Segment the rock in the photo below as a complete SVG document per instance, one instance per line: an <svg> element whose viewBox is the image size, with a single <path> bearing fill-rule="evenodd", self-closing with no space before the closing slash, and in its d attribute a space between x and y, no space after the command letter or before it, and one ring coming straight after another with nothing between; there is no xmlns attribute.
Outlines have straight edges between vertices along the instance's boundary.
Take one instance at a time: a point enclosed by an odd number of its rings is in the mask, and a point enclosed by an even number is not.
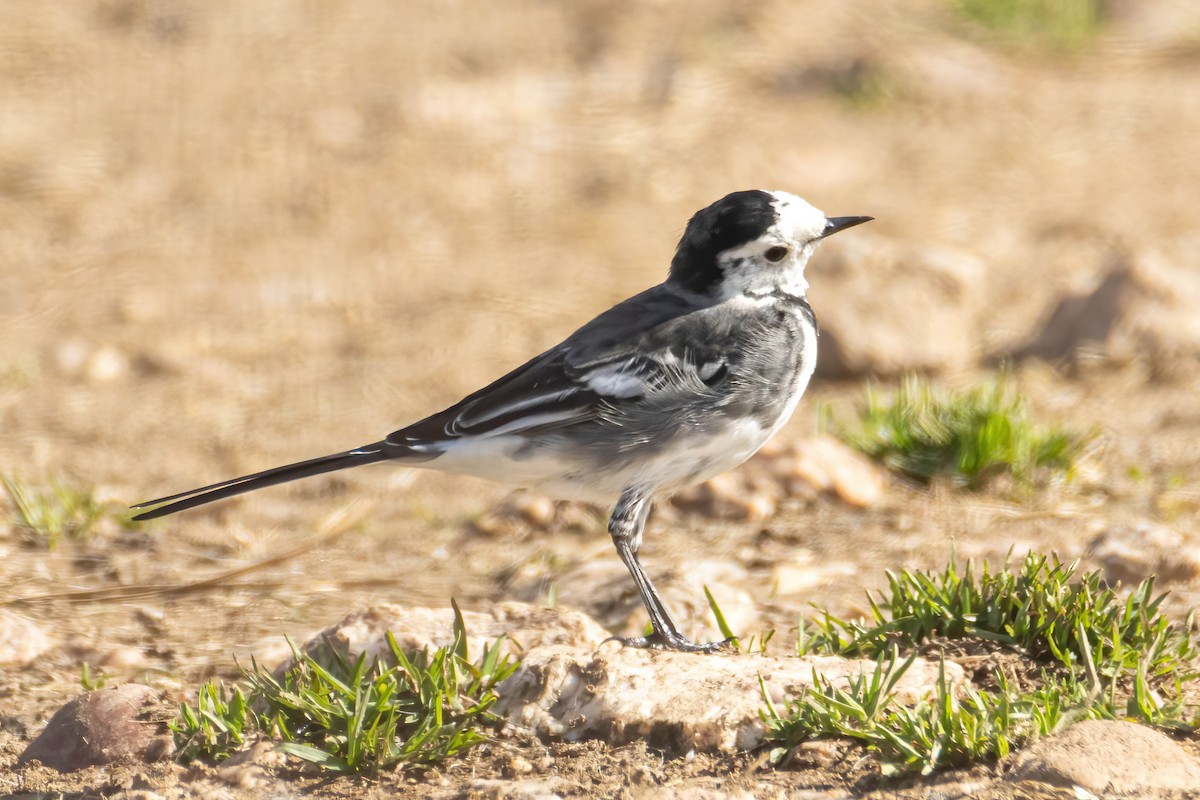
<svg viewBox="0 0 1200 800"><path fill-rule="evenodd" d="M249 790L266 784L271 780L265 767L282 767L286 762L286 756L277 750L274 742L267 740L259 740L246 749L233 754L220 765L216 772L216 776L222 783L239 788Z"/></svg>
<svg viewBox="0 0 1200 800"><path fill-rule="evenodd" d="M24 665L34 660L50 647L50 638L37 624L30 620L6 610L0 609L0 665Z"/></svg>
<svg viewBox="0 0 1200 800"><path fill-rule="evenodd" d="M474 532L492 538L519 537L531 531L584 530L596 528L599 519L607 515L608 511L584 503L556 500L533 491L519 490L512 493L493 508L472 522L471 526Z"/></svg>
<svg viewBox="0 0 1200 800"><path fill-rule="evenodd" d="M1106 720L1087 720L1034 743L1015 757L1012 770L1006 778L1010 781L1037 781L1059 787L1079 787L1106 797L1151 791L1192 790L1200 785L1200 763L1164 734L1136 723Z"/></svg>
<svg viewBox="0 0 1200 800"><path fill-rule="evenodd" d="M839 583L852 582L861 571L861 565L851 561L832 561L828 559L817 559L812 551L806 548L796 548L783 558L774 562L771 568L771 583L773 594L784 597L806 595L819 587Z"/></svg>
<svg viewBox="0 0 1200 800"><path fill-rule="evenodd" d="M506 636L504 647L509 654L518 655L525 650L547 645L563 645L591 650L610 635L592 619L579 612L510 602L496 604L487 612L463 611L468 638L468 650L473 659L502 634ZM401 648L407 651L418 651L424 648L432 649L453 644L453 612L448 609L411 608L395 604L381 604L353 613L307 642L301 649L308 652L326 642L332 642L353 659L365 651L370 659L390 653L385 634L390 631Z"/></svg>
<svg viewBox="0 0 1200 800"><path fill-rule="evenodd" d="M863 234L828 247L809 267L814 307L821 325L817 366L817 376L842 379L899 375L911 371L941 373L966 368L976 362L975 317L982 304L985 264L973 255L946 247L927 247L911 252L869 234Z"/></svg>
<svg viewBox="0 0 1200 800"><path fill-rule="evenodd" d="M885 489L884 473L873 461L833 437L821 435L786 444L770 443L738 469L675 495L671 501L674 507L713 518L758 521L772 516L783 499L811 502L823 493L829 494L854 507L871 507L879 501Z"/></svg>
<svg viewBox="0 0 1200 800"><path fill-rule="evenodd" d="M54 714L44 730L19 757L18 765L36 760L60 772L70 772L90 766L106 765L120 760L157 761L169 755L174 750L164 722L174 715L174 706L157 690L138 684L124 684L87 693L67 703Z"/></svg>
<svg viewBox="0 0 1200 800"><path fill-rule="evenodd" d="M99 347L88 357L85 372L89 381L96 383L108 383L113 382L125 376L129 370L129 358L113 345L107 344Z"/></svg>
<svg viewBox="0 0 1200 800"><path fill-rule="evenodd" d="M850 748L846 740L826 739L802 742L791 750L788 756L787 765L806 769L827 768L841 760Z"/></svg>
<svg viewBox="0 0 1200 800"><path fill-rule="evenodd" d="M249 664L252 659L260 665L269 666L287 662L291 659L293 652L293 645L290 639L282 635L265 636L248 645L232 647L233 656L240 663ZM315 637L298 637L303 642Z"/></svg>
<svg viewBox="0 0 1200 800"><path fill-rule="evenodd" d="M869 458L833 437L822 435L795 443L789 449L791 460L777 466L777 474L788 480L800 479L819 491L831 492L848 505L859 507L873 506L883 494L884 479L882 470Z"/></svg>
<svg viewBox="0 0 1200 800"><path fill-rule="evenodd" d="M117 643L95 652L95 665L103 668L120 669L128 670L143 665L146 661L146 654L143 648L131 645Z"/></svg>
<svg viewBox="0 0 1200 800"><path fill-rule="evenodd" d="M758 714L764 705L759 682L760 675L774 703L780 704L812 684L814 670L838 682L874 669L874 662L833 657L785 658L743 654L697 656L693 654L639 650L611 645L591 653L564 646L547 646L527 652L518 671L498 687L497 713L544 736L572 741L598 737L613 746L644 739L649 747L679 754L691 751L725 753L752 749L763 743L765 727ZM899 682L896 693L902 702L913 702L933 691L938 679L938 663L918 658ZM955 687L966 682L961 667L947 662L947 678Z"/></svg>
<svg viewBox="0 0 1200 800"><path fill-rule="evenodd" d="M1200 305L1200 277L1195 263L1172 263L1162 253L1148 251L1115 260L1098 286L1089 293L1060 298L1046 320L1024 346L1004 355L1019 359L1032 357L1063 362L1072 367L1095 361L1118 366L1136 361L1144 363L1151 377L1162 379L1181 379L1196 376L1200 362L1200 317L1194 312Z"/></svg>
<svg viewBox="0 0 1200 800"><path fill-rule="evenodd" d="M782 492L777 482L761 474L762 460L751 459L743 468L717 476L697 486L686 489L672 496L669 501L674 508L711 519L761 521L774 515Z"/></svg>
<svg viewBox="0 0 1200 800"><path fill-rule="evenodd" d="M77 339L68 339L57 344L54 350L53 357L54 363L61 375L74 379L84 373L87 362L92 350L89 344Z"/></svg>
<svg viewBox="0 0 1200 800"><path fill-rule="evenodd" d="M1200 549L1177 531L1148 521L1142 521L1132 524L1110 524L1100 530L1089 543L1085 555L1100 564L1108 580L1128 585L1135 584L1153 575L1163 582L1189 582L1200 575Z"/></svg>

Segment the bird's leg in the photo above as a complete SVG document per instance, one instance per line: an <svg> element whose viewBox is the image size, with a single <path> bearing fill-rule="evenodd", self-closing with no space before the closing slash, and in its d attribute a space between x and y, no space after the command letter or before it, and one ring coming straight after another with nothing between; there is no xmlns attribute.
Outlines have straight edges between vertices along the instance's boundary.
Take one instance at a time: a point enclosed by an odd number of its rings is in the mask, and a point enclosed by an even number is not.
<svg viewBox="0 0 1200 800"><path fill-rule="evenodd" d="M731 644L727 641L702 644L693 643L680 633L649 578L644 572L638 557L644 528L651 505L650 496L631 488L622 494L610 518L608 527L619 556L630 572L645 607L649 614L653 633L645 637L613 637L626 646L633 647L710 653L725 649Z"/></svg>

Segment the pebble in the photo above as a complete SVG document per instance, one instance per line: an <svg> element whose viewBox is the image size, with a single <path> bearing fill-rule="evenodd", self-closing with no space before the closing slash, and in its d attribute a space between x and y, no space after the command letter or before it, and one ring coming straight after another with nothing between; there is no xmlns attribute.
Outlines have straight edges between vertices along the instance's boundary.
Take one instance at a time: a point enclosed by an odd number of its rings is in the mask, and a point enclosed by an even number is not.
<svg viewBox="0 0 1200 800"><path fill-rule="evenodd" d="M0 609L0 665L23 665L33 661L50 647L51 639L42 628L31 620L6 610Z"/></svg>

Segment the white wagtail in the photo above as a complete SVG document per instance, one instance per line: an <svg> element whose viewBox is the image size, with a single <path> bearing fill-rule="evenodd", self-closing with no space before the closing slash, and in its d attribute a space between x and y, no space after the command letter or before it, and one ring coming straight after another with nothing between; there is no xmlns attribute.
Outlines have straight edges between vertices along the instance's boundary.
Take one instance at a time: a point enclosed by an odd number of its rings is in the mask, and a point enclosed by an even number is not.
<svg viewBox="0 0 1200 800"><path fill-rule="evenodd" d="M753 455L789 418L813 374L817 351L817 322L806 297L805 265L821 239L872 219L864 216L828 217L802 199L789 193L754 190L732 193L692 216L679 243L666 281L607 310L554 347L445 410L362 447L252 474L141 504L137 508L158 506L133 518L151 519L231 496L317 474L383 461L476 476L538 489L558 497L616 504L607 527L648 611L653 630L650 636L620 640L629 646L709 652L725 643L694 644L680 633L637 558L652 498L728 471Z"/></svg>

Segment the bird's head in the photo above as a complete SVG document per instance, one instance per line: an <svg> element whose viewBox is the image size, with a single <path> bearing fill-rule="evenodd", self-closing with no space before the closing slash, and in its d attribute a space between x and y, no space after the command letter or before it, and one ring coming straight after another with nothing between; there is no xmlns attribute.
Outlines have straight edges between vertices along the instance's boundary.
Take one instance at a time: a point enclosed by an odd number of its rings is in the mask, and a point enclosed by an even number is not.
<svg viewBox="0 0 1200 800"><path fill-rule="evenodd" d="M693 215L680 241L673 259L668 282L697 293L724 298L746 293L765 294L779 290L802 297L807 289L804 273L805 264L819 242L829 235L873 219L865 216L830 218L798 196L782 191L751 190L732 193Z"/></svg>

